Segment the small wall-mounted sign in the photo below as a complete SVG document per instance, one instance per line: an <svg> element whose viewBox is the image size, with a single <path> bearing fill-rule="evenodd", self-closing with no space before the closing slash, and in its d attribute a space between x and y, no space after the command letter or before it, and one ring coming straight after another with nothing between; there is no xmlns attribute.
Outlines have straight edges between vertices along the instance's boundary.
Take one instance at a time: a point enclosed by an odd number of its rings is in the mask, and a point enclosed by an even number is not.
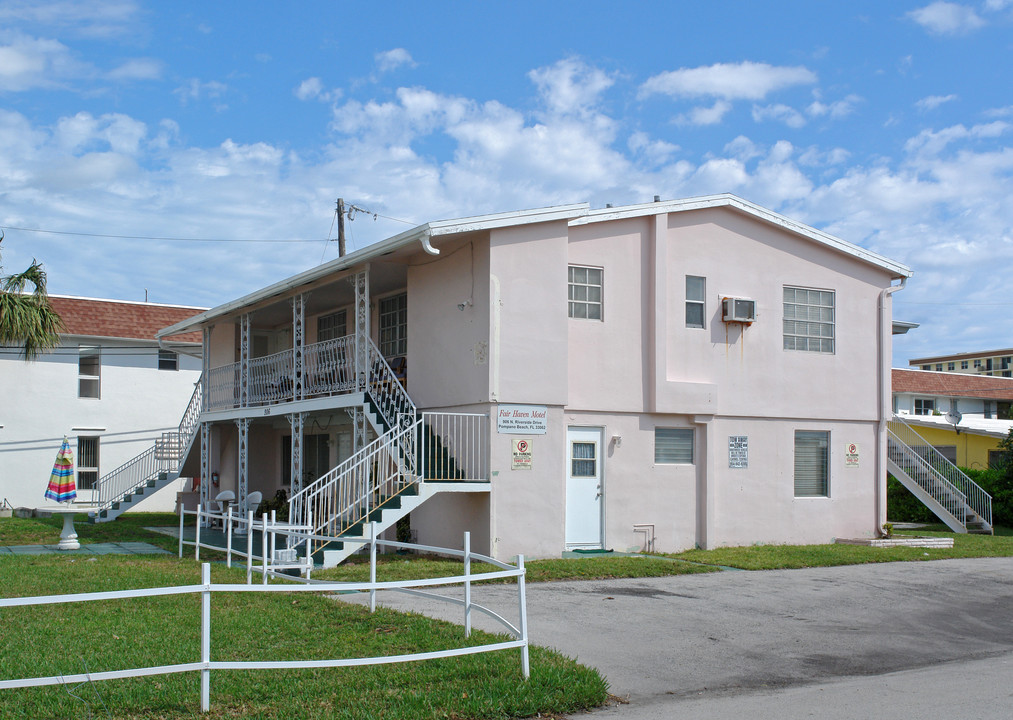
<svg viewBox="0 0 1013 720"><path fill-rule="evenodd" d="M728 450L729 468L748 468L748 436L729 436L728 441Z"/></svg>
<svg viewBox="0 0 1013 720"><path fill-rule="evenodd" d="M547 434L547 406L519 405L499 405L497 415L497 432L509 434Z"/></svg>
<svg viewBox="0 0 1013 720"><path fill-rule="evenodd" d="M855 443L847 443L845 450L845 467L859 467L859 446Z"/></svg>
<svg viewBox="0 0 1013 720"><path fill-rule="evenodd" d="M512 439L512 459L511 470L530 470L532 467L532 456L531 441L527 439Z"/></svg>

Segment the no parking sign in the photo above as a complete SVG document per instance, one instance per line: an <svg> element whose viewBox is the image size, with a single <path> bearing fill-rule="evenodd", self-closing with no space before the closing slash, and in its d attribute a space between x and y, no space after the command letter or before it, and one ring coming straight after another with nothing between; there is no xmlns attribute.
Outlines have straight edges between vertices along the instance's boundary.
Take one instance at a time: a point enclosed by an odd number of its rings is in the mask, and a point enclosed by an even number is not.
<svg viewBox="0 0 1013 720"><path fill-rule="evenodd" d="M859 467L859 446L855 443L847 443L845 455L845 467Z"/></svg>
<svg viewBox="0 0 1013 720"><path fill-rule="evenodd" d="M511 470L530 470L532 466L532 453L529 439L512 439L512 461Z"/></svg>

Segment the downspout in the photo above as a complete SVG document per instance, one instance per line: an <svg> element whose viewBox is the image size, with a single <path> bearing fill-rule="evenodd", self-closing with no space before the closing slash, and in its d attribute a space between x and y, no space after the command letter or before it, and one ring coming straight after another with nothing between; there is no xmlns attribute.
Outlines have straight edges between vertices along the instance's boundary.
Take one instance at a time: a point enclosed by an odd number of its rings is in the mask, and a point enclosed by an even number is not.
<svg viewBox="0 0 1013 720"><path fill-rule="evenodd" d="M441 251L430 244L432 234L431 230L427 229L423 231L423 232L420 238L421 245L426 252L431 255L439 255Z"/></svg>
<svg viewBox="0 0 1013 720"><path fill-rule="evenodd" d="M881 334L878 345L878 368L877 399L879 407L876 437L876 484L875 521L876 533L880 532L882 521L886 522L886 476L887 470L883 445L886 426L888 420L886 409L888 396L892 407L892 390L888 394L884 389L892 386L891 375L892 359L886 358L883 334L888 331L892 334L892 326L888 329L885 315L886 311L886 299L894 293L905 288L908 277L903 276L899 285L886 287L882 290L879 297L879 322Z"/></svg>

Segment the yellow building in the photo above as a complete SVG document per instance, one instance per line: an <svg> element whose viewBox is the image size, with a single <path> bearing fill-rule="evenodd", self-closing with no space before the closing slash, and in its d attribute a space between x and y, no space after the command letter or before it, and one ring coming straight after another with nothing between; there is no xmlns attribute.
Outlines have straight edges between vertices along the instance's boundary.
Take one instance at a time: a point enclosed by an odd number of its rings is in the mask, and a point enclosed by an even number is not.
<svg viewBox="0 0 1013 720"><path fill-rule="evenodd" d="M975 417L963 418L956 427L946 421L945 417L937 416L920 417L907 415L902 418L909 426L938 451L957 466L975 469L986 469L994 462L1000 441L1006 437L1013 422L1006 420L988 420Z"/></svg>

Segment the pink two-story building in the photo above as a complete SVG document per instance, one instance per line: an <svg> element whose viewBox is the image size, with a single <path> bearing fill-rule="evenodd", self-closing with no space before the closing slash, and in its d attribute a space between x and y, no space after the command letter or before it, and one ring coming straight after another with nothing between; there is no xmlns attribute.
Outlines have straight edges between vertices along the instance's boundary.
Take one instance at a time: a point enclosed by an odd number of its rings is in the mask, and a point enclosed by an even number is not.
<svg viewBox="0 0 1013 720"><path fill-rule="evenodd" d="M200 329L205 334L201 410L182 474L203 477L202 499L231 488L242 511L248 493L288 491L293 518L333 535L357 531L368 518L387 528L407 521L419 542L452 546L470 529L474 549L497 556L557 556L566 549L679 549L760 543L824 543L839 537L875 537L885 520L886 423L890 415L891 296L911 274L908 267L730 195L593 210L582 204L427 223L162 330L163 336Z"/></svg>

